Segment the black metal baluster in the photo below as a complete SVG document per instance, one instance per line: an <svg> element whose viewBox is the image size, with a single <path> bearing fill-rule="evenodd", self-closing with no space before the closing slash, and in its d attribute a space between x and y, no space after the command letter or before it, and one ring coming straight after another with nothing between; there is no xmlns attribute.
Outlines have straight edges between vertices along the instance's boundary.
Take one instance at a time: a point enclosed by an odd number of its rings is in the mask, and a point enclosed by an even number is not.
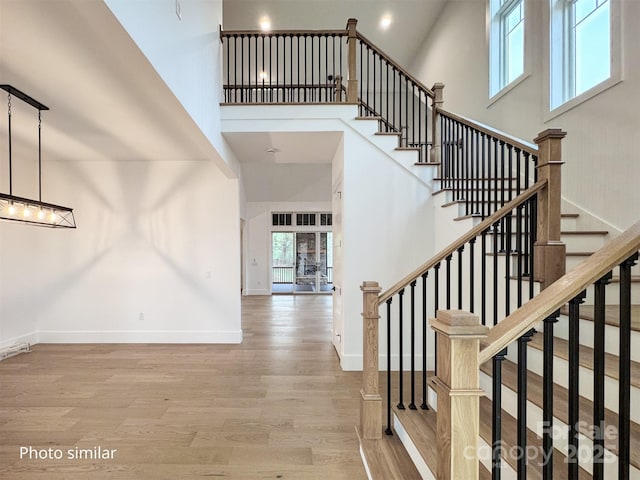
<svg viewBox="0 0 640 480"><path fill-rule="evenodd" d="M241 64L240 68L241 76L241 102L244 103L244 66L244 35L240 35L241 41Z"/></svg>
<svg viewBox="0 0 640 480"><path fill-rule="evenodd" d="M517 289L517 308L522 307L523 297L523 276L522 259L523 261L522 248L522 206L518 206L516 209L516 230L515 234L516 238L516 261L517 263L516 267Z"/></svg>
<svg viewBox="0 0 640 480"><path fill-rule="evenodd" d="M458 256L457 255L458 273L458 310L462 310L462 296L463 284L463 265L462 256L464 249L464 245L457 250Z"/></svg>
<svg viewBox="0 0 640 480"><path fill-rule="evenodd" d="M399 401L396 407L401 410L404 410L405 408L403 401L403 334L403 304L404 288L398 292L399 300Z"/></svg>
<svg viewBox="0 0 640 480"><path fill-rule="evenodd" d="M502 363L507 353L506 348L494 356L492 362L493 366L492 379L492 480L500 480L501 476L502 430L502 389Z"/></svg>
<svg viewBox="0 0 640 480"><path fill-rule="evenodd" d="M474 130L475 149L475 153L474 155L475 161L474 178L476 179L475 184L475 207L473 211L473 215L481 215L482 207L481 202L481 190L480 167L480 137L479 132Z"/></svg>
<svg viewBox="0 0 640 480"><path fill-rule="evenodd" d="M469 273L469 311L474 314L474 295L475 287L474 276L475 270L474 253L476 238L474 238L469 241L470 248L469 253L470 264Z"/></svg>
<svg viewBox="0 0 640 480"><path fill-rule="evenodd" d="M482 188L481 216L483 220L488 214L487 209L488 211L489 202L487 201L491 199L486 196L491 194L487 187L488 184L485 185L486 179L486 135L483 133L481 133L482 144L481 151L481 170L479 186Z"/></svg>
<svg viewBox="0 0 640 480"><path fill-rule="evenodd" d="M543 480L553 480L553 388L554 380L553 376L554 356L554 345L553 326L557 321L559 314L558 310L544 320L543 346L543 453L544 462L542 467L543 473Z"/></svg>
<svg viewBox="0 0 640 480"><path fill-rule="evenodd" d="M498 139L492 137L492 141L494 142L494 156L493 160L494 166L494 207L493 212L497 211L500 207L499 206L499 200L500 196L498 168L499 161L498 158Z"/></svg>
<svg viewBox="0 0 640 480"><path fill-rule="evenodd" d="M500 207L505 206L505 174L506 176L505 167L505 142L500 140L500 171L501 179L500 196L501 198L500 203ZM501 234L501 251L505 251L505 236ZM505 222L504 217L501 221L501 230L504 234L505 228Z"/></svg>
<svg viewBox="0 0 640 480"><path fill-rule="evenodd" d="M496 325L498 322L498 231L499 221L493 224L492 232L493 248L493 325Z"/></svg>
<svg viewBox="0 0 640 480"><path fill-rule="evenodd" d="M464 165L465 173L464 171L465 187L465 215L471 214L470 204L472 192L471 191L471 161L470 156L471 152L470 141L470 127L466 126L464 128Z"/></svg>
<svg viewBox="0 0 640 480"><path fill-rule="evenodd" d="M416 280L414 280L410 283L411 289L411 381L410 383L411 397L409 405L409 409L416 410L415 399L415 292Z"/></svg>
<svg viewBox="0 0 640 480"><path fill-rule="evenodd" d="M487 254L486 247L486 240L487 230L484 230L481 235L482 235L481 240L481 319L482 325L486 325L486 307L487 303L486 298L487 270L486 265L486 258Z"/></svg>
<svg viewBox="0 0 640 480"><path fill-rule="evenodd" d="M506 225L506 232L502 237L506 236L505 255L505 317L510 314L511 298L510 299L511 289L511 247L512 229L511 227L513 219L511 211L505 216L504 222Z"/></svg>
<svg viewBox="0 0 640 480"><path fill-rule="evenodd" d="M568 480L578 480L579 472L579 391L579 370L580 364L579 353L580 317L579 315L580 309L579 305L583 302L586 295L586 290L569 301L568 348L568 424L569 428L567 460L568 468Z"/></svg>
<svg viewBox="0 0 640 480"><path fill-rule="evenodd" d="M439 271L441 266L440 262L434 266L434 315L435 317L439 308ZM435 375L438 376L437 359L437 340L434 344L434 367Z"/></svg>
<svg viewBox="0 0 640 480"><path fill-rule="evenodd" d="M446 276L446 309L449 310L451 309L451 265L452 255L450 254L445 258Z"/></svg>
<svg viewBox="0 0 640 480"><path fill-rule="evenodd" d="M422 400L421 409L428 410L427 397L427 322L427 283L428 271L422 275Z"/></svg>
<svg viewBox="0 0 640 480"><path fill-rule="evenodd" d="M513 175L513 146L508 144L508 172L509 178L507 192L508 190L507 202L512 200L512 182L511 178ZM516 184L519 184L519 179L520 178L516 179Z"/></svg>
<svg viewBox="0 0 640 480"><path fill-rule="evenodd" d="M527 452L527 376L528 372L527 361L527 345L531 338L535 334L535 330L531 329L518 339L518 366L517 389L517 450L518 454L517 459L517 480L526 480L527 476L527 455L524 453Z"/></svg>
<svg viewBox="0 0 640 480"><path fill-rule="evenodd" d="M392 435L391 422L391 400L392 382L391 351L391 310L392 298L389 298L386 303L387 305L387 427L385 431L386 435Z"/></svg>
<svg viewBox="0 0 640 480"><path fill-rule="evenodd" d="M593 442L593 480L604 480L604 466L605 396L604 382L605 378L605 327L606 305L606 287L612 276L611 271L595 283L594 328L594 352L593 374L594 378L593 391L593 431L594 435Z"/></svg>
<svg viewBox="0 0 640 480"><path fill-rule="evenodd" d="M618 410L619 414L618 431L618 480L628 480L630 475L629 465L630 461L630 399L631 385L630 381L631 349L631 268L639 258L637 252L620 265L620 321L619 369L619 403Z"/></svg>

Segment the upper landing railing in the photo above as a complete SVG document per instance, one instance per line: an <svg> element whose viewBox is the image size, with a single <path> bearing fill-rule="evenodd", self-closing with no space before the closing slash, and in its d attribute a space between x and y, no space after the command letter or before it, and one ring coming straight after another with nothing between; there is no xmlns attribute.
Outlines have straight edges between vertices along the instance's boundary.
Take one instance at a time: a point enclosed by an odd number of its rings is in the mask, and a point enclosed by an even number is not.
<svg viewBox="0 0 640 480"><path fill-rule="evenodd" d="M438 83L429 89L355 29L357 21L351 18L344 30L221 31L224 59L224 101L233 104L271 104L350 103L358 106L360 116L378 119L380 131L399 135L399 148L416 149L419 162L439 164L441 187L451 191L451 200L463 204L464 214L486 218L531 186L537 181L538 149L536 145L518 140L443 109L443 85ZM489 190L500 192L490 197Z"/></svg>
<svg viewBox="0 0 640 480"><path fill-rule="evenodd" d="M357 20L350 19L345 30L277 30L268 32L254 31L221 31L224 56L224 97L226 103L281 103L350 103L359 105L359 116L378 118L381 131L399 134L401 148L409 148L418 150L420 162L438 161L431 158L435 124L433 107L441 100L441 86L437 85L432 90L426 87L356 30Z"/></svg>

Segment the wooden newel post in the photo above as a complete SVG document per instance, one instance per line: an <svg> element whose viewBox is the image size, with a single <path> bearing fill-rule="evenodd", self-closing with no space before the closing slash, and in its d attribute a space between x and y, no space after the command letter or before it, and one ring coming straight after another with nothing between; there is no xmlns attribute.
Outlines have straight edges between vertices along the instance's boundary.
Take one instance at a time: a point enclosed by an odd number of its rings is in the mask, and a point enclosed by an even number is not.
<svg viewBox="0 0 640 480"><path fill-rule="evenodd" d="M361 289L363 293L363 381L361 392L360 413L360 433L363 439L380 439L382 434L382 401L379 391L379 370L378 366L379 360L378 346L379 342L378 327L379 322L378 301L381 289L377 282L363 282Z"/></svg>
<svg viewBox="0 0 640 480"><path fill-rule="evenodd" d="M562 159L561 150L561 141L567 133L559 129L547 129L539 134L534 141L538 146L539 154L537 167L539 180L547 179L547 186L538 194L537 207L537 239L534 245L534 266L536 279L542 283L541 288L545 288L564 275L566 270L566 247L561 240L561 172Z"/></svg>
<svg viewBox="0 0 640 480"><path fill-rule="evenodd" d="M488 327L481 325L478 317L468 312L457 310L437 311L437 318L431 321L431 327L436 331L438 375L434 380L437 397L437 432L439 453L438 480L477 480L479 476L478 454L477 449L479 430L479 398L485 394L479 387L479 356L480 340L487 335Z"/></svg>
<svg viewBox="0 0 640 480"><path fill-rule="evenodd" d="M351 18L347 21L348 47L348 53L347 57L348 65L347 92L347 102L352 103L358 103L358 82L356 70L356 55L357 33L356 29L357 19Z"/></svg>
<svg viewBox="0 0 640 480"><path fill-rule="evenodd" d="M430 162L435 163L441 163L441 145L442 144L441 135L440 117L438 112L438 108L442 108L443 102L443 94L444 84L440 83L437 83L433 85L432 89L434 93L434 97L432 100L432 143L430 155Z"/></svg>

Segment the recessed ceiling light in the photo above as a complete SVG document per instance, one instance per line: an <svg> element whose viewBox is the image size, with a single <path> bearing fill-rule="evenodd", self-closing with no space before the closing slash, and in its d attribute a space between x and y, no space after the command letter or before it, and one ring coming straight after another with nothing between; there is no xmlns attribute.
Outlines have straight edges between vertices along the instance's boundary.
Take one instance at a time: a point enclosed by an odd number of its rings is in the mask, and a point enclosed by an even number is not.
<svg viewBox="0 0 640 480"><path fill-rule="evenodd" d="M392 19L390 15L385 15L381 18L380 23L380 27L385 30L388 29L392 22Z"/></svg>
<svg viewBox="0 0 640 480"><path fill-rule="evenodd" d="M265 16L260 19L259 24L262 31L269 31L271 28L271 22L269 18Z"/></svg>

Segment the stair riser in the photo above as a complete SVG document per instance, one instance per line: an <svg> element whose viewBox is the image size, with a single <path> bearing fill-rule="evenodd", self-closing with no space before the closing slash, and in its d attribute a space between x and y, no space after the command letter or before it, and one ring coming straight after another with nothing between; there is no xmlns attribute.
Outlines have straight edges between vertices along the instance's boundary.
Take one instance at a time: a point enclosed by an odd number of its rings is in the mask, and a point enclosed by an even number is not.
<svg viewBox="0 0 640 480"><path fill-rule="evenodd" d="M605 351L617 356L619 353L619 331L618 327L610 325L605 325ZM594 342L593 322L588 320L581 319L579 323L580 335L580 343L588 347L593 348ZM568 339L568 321L561 320L554 325L554 335L560 338ZM640 345L640 332L636 331L631 331L631 339L632 345ZM640 362L640 349L636 348L631 348L631 359L636 362Z"/></svg>
<svg viewBox="0 0 640 480"><path fill-rule="evenodd" d="M590 234L562 234L561 239L565 244L568 252L593 252L603 247L608 242L608 235L594 233Z"/></svg>
<svg viewBox="0 0 640 480"><path fill-rule="evenodd" d="M542 435L542 411L539 407L528 401L527 408L527 427L536 433L540 438ZM554 447L566 455L567 452L568 426L554 417ZM580 440L580 465L589 472L591 472L592 463L590 454L593 450L592 442L582 434ZM517 394L503 385L502 392L502 409L514 417L516 417L517 412ZM605 474L605 478L617 478L617 457L610 452L606 450ZM482 389L487 393L487 397L491 400L491 378L482 372L480 373L480 384ZM631 473L630 478L640 480L640 471L631 465Z"/></svg>
<svg viewBox="0 0 640 480"><path fill-rule="evenodd" d="M609 377L605 377L605 407L612 411L618 413L618 380ZM593 401L593 371L584 367L580 367L579 381L580 395ZM563 387L568 389L568 362L563 359L555 357L554 362L554 382ZM543 352L534 348L529 348L527 358L529 370L541 376L544 370L543 365ZM640 401L640 390L633 385L631 388L631 405L638 405ZM631 409L631 420L640 424L640 409Z"/></svg>

